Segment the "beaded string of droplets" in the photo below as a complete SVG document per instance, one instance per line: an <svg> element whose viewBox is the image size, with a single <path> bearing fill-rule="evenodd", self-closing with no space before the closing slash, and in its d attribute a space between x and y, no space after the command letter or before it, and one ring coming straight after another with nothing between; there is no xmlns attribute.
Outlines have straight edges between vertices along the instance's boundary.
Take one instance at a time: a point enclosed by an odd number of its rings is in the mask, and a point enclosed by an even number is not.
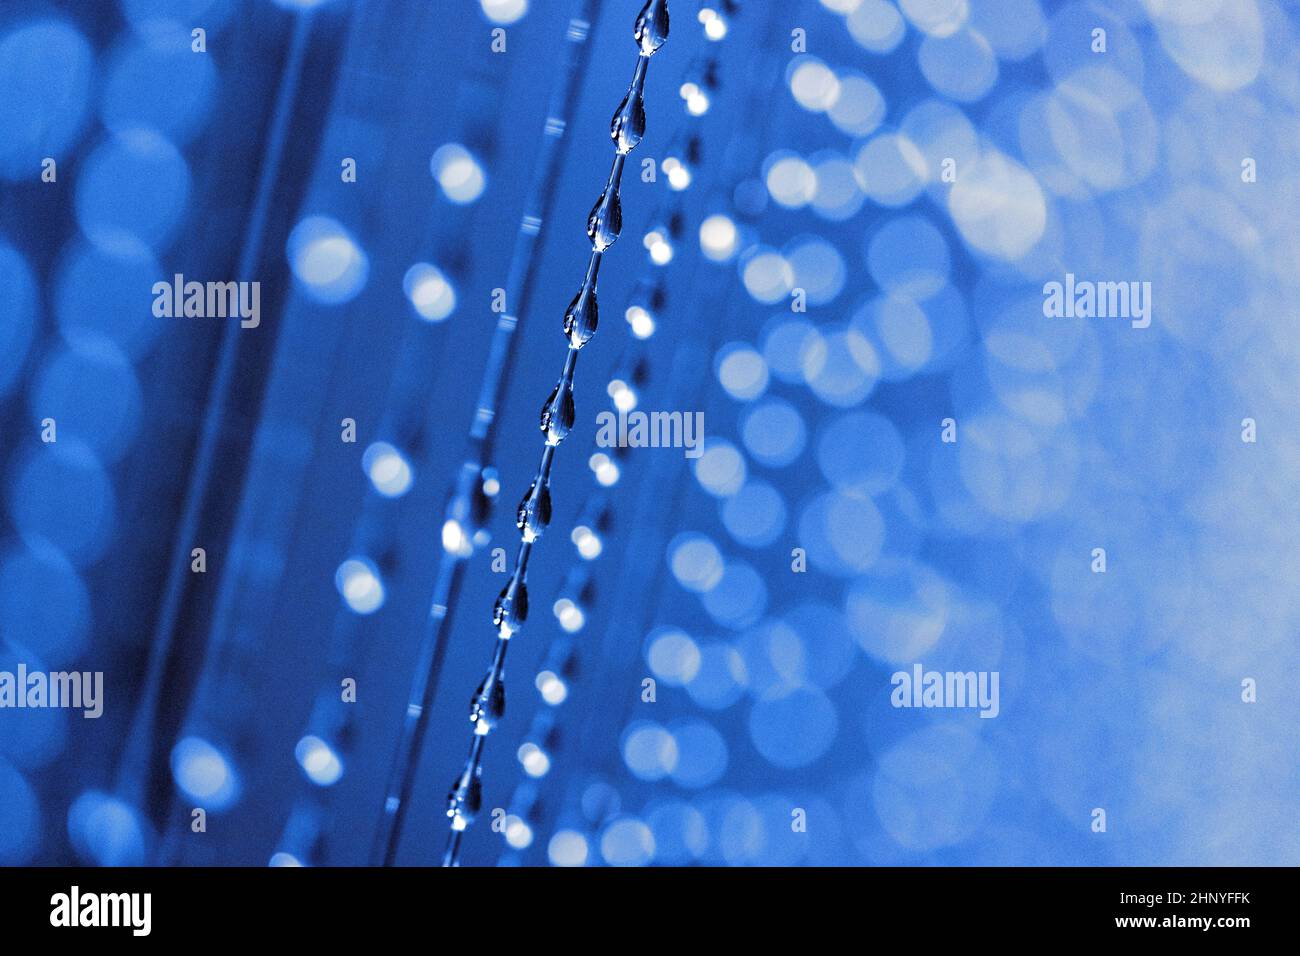
<svg viewBox="0 0 1300 956"><path fill-rule="evenodd" d="M607 769L623 767L618 728L626 727L640 694L621 694L572 718L575 723L566 736L584 743L573 751L565 774L571 782L550 814L550 839L570 829L586 848L598 846L596 831L608 821L609 804L601 810L588 809L584 802L592 781L610 781ZM733 267L720 275L707 271L696 278L697 288L685 291L677 321L687 328L701 316L708 316L704 338L678 341L673 356L665 362L673 377L666 390L686 407L704 407L708 390L708 367L722 342L747 334L738 327L747 297L732 294L737 274ZM646 568L624 569L610 594L610 604L619 608L618 619L606 622L603 636L583 643L599 647L596 672L586 675L587 683L602 686L637 686L642 678L641 655L627 652L627 635L649 633L652 623L668 625L679 604L664 593L667 562L661 558ZM627 511L632 531L623 548L630 554L664 554L669 534L667 516L682 514L680 506L687 489L683 482L669 480L665 471L660 478L648 474ZM762 65L747 77L744 103L733 112L742 117L759 115L765 104L773 101L785 66L778 45L786 23L778 6L761 7L746 48L754 53L745 62ZM758 213L740 210L735 201L735 186L754 176L754 158L767 155L774 126L760 123L753 140L734 145L711 168L721 167L719 193L727 198L721 209L729 220L746 223L745 234L756 235ZM521 823L506 816L505 841ZM733 255L713 260L714 267L734 262ZM735 14L738 4L721 4L725 15ZM544 847L551 841L544 836L528 833Z"/></svg>
<svg viewBox="0 0 1300 956"><path fill-rule="evenodd" d="M430 705L436 694L447 644L447 634L465 572L466 561L486 536L485 528L499 488L496 470L491 465L497 434L497 410L516 354L516 330L527 319L539 258L534 254L555 203L562 159L569 141L566 132L576 99L576 91L590 59L590 28L604 0L577 0L567 28L559 66L560 78L553 90L532 179L511 256L506 285L506 299L513 311L499 316L480 385L476 411L469 430L467 447L445 508L441 550L426 627L422 637L372 850L372 863L387 865L395 863L409 798L416 776L416 761L429 721Z"/></svg>
<svg viewBox="0 0 1300 956"><path fill-rule="evenodd" d="M578 353L594 335L598 326L597 281L603 254L618 238L623 223L619 193L625 159L641 140L645 130L644 91L649 59L669 37L669 14L667 0L647 0L635 21L633 33L639 49L631 85L610 122L615 154L607 183L587 218L587 234L593 246L582 284L565 313L563 327L569 343L560 379L542 408L539 425L546 439L537 473L517 509L516 523L522 537L511 576L495 602L492 617L498 636L489 668L470 703L470 720L475 729L465 766L452 786L448 799L449 837L442 865L451 867L458 863L462 836L482 805L481 771L485 739L505 712L504 665L509 638L525 624L528 608L526 577L533 546L541 538L551 517L550 476L556 450L571 430L575 419L573 388Z"/></svg>
<svg viewBox="0 0 1300 956"><path fill-rule="evenodd" d="M543 779L553 774L561 727L560 707L570 697L569 686L580 666L578 636L595 599L593 564L602 551L601 539L609 534L617 515L611 499L618 486L627 447L618 445L607 454L594 455L590 468L595 485L572 536L576 557L565 576L553 611L562 632L551 644L535 681L542 703L534 713L518 755L524 773L511 796L504 821L502 863L516 864L521 851L532 843L532 825L541 806ZM683 197L697 182L695 175L702 147L699 126L709 111L690 96L700 96L716 92L719 61L716 52L708 52L689 67L682 88L686 124L674 137L661 168L669 175L669 189L650 221L657 231L666 228L673 243L679 240L685 217ZM632 331L607 389L615 412L634 406L650 378L649 358L641 353L655 329L655 316L661 313L667 292L661 275L678 259L657 256L647 241L647 256L627 313ZM739 9L738 0L722 0L716 6L703 7L699 19L708 48L713 48L729 34L728 25Z"/></svg>

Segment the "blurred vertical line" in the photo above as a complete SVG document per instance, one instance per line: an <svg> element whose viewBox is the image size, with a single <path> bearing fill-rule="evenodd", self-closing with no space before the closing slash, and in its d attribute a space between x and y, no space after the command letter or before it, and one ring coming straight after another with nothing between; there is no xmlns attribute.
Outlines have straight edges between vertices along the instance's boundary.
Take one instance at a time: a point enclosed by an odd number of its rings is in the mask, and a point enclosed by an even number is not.
<svg viewBox="0 0 1300 956"><path fill-rule="evenodd" d="M484 522L490 501L477 485L494 449L496 411L515 355L514 342L518 325L525 319L537 263L534 251L553 206L558 184L555 169L566 148L568 123L576 101L576 87L590 60L590 37L604 0L579 0L568 19L560 79L552 93L542 131L542 144L512 252L506 286L506 309L495 328L468 437L468 448L446 508L447 521L456 521L463 541L472 549L473 528L464 527L474 519L472 501L485 512L477 517ZM423 635L372 850L372 863L391 866L395 861L417 763L446 650L446 634L463 577L465 555L443 540L427 624Z"/></svg>
<svg viewBox="0 0 1300 956"><path fill-rule="evenodd" d="M180 526L174 541L163 601L154 629L140 701L130 727L116 779L116 794L132 805L140 808L146 788L162 681L172 649L175 628L186 590L189 556L207 497L238 350L239 323L224 326L217 368L210 386L198 451L185 498ZM302 11L295 19L288 58L284 66L272 116L266 157L259 176L247 236L240 254L236 279L246 279L262 255L263 237L277 174L286 143L293 104L297 97L312 21L311 11Z"/></svg>

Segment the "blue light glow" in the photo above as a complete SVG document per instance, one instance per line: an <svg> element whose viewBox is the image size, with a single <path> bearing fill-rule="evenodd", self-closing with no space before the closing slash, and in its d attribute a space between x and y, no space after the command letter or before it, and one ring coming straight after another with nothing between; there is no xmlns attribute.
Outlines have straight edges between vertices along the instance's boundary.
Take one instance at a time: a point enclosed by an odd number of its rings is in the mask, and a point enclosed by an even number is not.
<svg viewBox="0 0 1300 956"><path fill-rule="evenodd" d="M192 736L178 740L171 753L171 769L176 786L189 798L199 802L206 809L218 811L228 808L240 797L240 785L234 769L225 753L203 738Z"/></svg>
<svg viewBox="0 0 1300 956"><path fill-rule="evenodd" d="M317 215L305 218L294 227L288 238L287 253L292 271L310 297L324 304L341 304L354 298L365 285L369 274L369 260L349 231L331 217Z"/></svg>

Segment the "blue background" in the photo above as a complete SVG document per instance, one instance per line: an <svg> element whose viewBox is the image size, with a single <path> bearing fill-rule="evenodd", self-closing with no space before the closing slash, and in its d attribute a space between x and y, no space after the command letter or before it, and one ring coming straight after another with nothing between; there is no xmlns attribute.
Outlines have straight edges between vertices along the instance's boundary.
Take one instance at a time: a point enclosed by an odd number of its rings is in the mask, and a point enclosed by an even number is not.
<svg viewBox="0 0 1300 956"><path fill-rule="evenodd" d="M624 176L624 234L601 268L602 327L578 366L578 427L557 453L554 523L531 565L532 619L511 643L508 716L486 744L483 815L465 837L464 864L1296 864L1297 838L1297 342L1300 101L1295 5L1264 0L833 0L740 4L723 36L707 39L694 0L675 0L672 38L649 64L647 132ZM0 863L364 864L369 851L443 541L443 509L459 463L541 137L573 0L89 0L18 3L0 10L0 466L0 666L105 671L105 716L53 710L0 711ZM556 193L497 423L501 495L460 589L398 862L436 863L445 839L444 797L470 742L465 707L492 650L493 547L514 551L513 509L542 451L535 418L564 358L559 321L586 264L584 223L611 161L607 124L634 66L633 0L603 0L567 130ZM609 489L610 521L582 557L569 534L598 490L594 417L628 356L644 361L638 408L705 412L707 453L695 463L670 448L630 450ZM1000 715L890 707L890 674L919 662L929 669L1000 672ZM261 282L261 323L153 316L151 286L172 277ZM1041 287L1065 277L1152 283L1153 320L1044 318ZM689 122L702 146L688 189L641 180L641 159L671 156ZM540 739L538 673L571 638L578 666ZM653 336L640 341L622 316L649 280L663 285ZM688 119L682 88L710 55L718 65L707 113ZM642 237L671 236L672 261L655 264ZM574 566L588 567L590 592L566 592ZM357 703L339 704L344 677L357 680ZM190 573L191 548L206 549L207 572ZM58 442L40 442L42 419L57 420ZM207 832L191 832L192 808L207 810Z"/></svg>

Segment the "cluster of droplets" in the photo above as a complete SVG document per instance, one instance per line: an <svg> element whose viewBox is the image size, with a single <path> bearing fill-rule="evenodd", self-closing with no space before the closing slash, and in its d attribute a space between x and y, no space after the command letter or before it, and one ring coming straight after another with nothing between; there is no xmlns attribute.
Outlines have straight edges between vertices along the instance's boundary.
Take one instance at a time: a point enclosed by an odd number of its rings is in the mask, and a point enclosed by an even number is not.
<svg viewBox="0 0 1300 956"><path fill-rule="evenodd" d="M634 36L639 48L635 72L628 90L610 122L615 155L607 183L588 218L587 233L593 247L582 283L565 313L563 324L569 347L560 378L541 410L539 425L545 442L539 467L516 512L516 523L522 537L511 576L494 604L492 619L497 631L496 646L489 669L471 701L470 718L475 729L469 755L448 796L447 812L451 829L443 865L457 865L462 834L473 821L482 803L481 762L485 738L505 712L504 665L508 639L522 627L528 615L527 569L532 548L543 535L551 517L550 480L555 451L573 428L575 417L573 390L578 351L594 336L598 326L597 279L603 254L618 238L622 223L619 189L626 156L637 146L645 132L644 88L650 58L669 37L668 0L647 0L635 21Z"/></svg>
<svg viewBox="0 0 1300 956"><path fill-rule="evenodd" d="M540 817L543 777L549 774L564 736L560 715L580 666L578 638L593 607L597 590L594 569L617 515L611 498L625 466L628 448L621 446L593 455L590 464L594 487L572 536L575 554L552 609L561 633L552 643L534 682L543 704L535 710L517 757L524 772L512 795L502 831L507 846L502 861L513 864L518 859L514 854L531 845ZM632 330L606 391L616 412L634 409L651 375L642 343L654 334L656 316L662 313L667 296L662 274L673 258L657 255L649 237L676 243L684 232L683 193L693 182L692 170L698 168L703 147L697 125L704 112L684 103L687 122L674 133L661 168L667 177L668 190L650 221L655 224L647 234L645 265L631 295L626 315ZM719 10L707 8L711 16L700 15L706 40L716 42L726 36L726 28L718 29L718 18L734 15L739 5L733 0L723 0ZM704 76L711 94L717 89L718 59L711 53L698 58L688 70L688 76ZM604 193L589 219L589 234L596 245L599 234L598 215L607 205ZM612 214L621 215L615 203Z"/></svg>

